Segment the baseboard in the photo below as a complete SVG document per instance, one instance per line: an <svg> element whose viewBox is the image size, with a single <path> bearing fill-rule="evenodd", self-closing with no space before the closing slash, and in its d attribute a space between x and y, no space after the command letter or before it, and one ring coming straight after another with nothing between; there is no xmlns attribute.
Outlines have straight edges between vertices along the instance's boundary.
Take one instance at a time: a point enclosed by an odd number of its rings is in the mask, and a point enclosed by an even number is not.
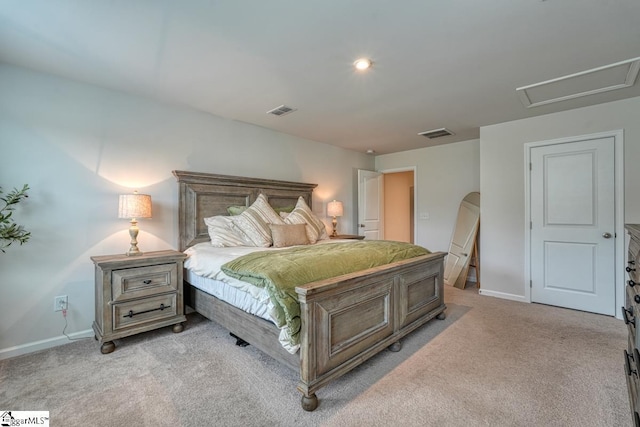
<svg viewBox="0 0 640 427"><path fill-rule="evenodd" d="M494 291L483 289L482 288L479 290L479 294L485 296L489 296L504 299L517 301L521 302L530 303L524 296Z"/></svg>
<svg viewBox="0 0 640 427"><path fill-rule="evenodd" d="M73 342L63 335L61 336L48 339L25 344L4 349L0 349L0 360L8 359L11 358L62 345ZM68 334L70 338L74 339L89 338L94 338L94 333L92 329L88 329L86 330Z"/></svg>

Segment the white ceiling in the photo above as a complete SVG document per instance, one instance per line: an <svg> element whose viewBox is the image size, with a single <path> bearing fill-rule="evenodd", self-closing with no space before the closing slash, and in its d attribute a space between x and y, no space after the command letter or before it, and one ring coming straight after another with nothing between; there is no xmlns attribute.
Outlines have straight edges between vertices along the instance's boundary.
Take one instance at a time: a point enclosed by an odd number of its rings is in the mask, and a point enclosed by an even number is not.
<svg viewBox="0 0 640 427"><path fill-rule="evenodd" d="M640 56L640 0L624 0L246 0L4 0L0 2L0 61L174 104L186 105L224 117L361 152L372 149L381 154L471 139L479 137L479 127L639 95L640 85L538 107L524 108L516 88L634 58ZM374 67L367 74L355 73L351 63L362 55L374 60ZM420 132L445 127L456 135L433 140L416 135ZM297 112L277 118L265 112L283 104L297 108Z"/></svg>

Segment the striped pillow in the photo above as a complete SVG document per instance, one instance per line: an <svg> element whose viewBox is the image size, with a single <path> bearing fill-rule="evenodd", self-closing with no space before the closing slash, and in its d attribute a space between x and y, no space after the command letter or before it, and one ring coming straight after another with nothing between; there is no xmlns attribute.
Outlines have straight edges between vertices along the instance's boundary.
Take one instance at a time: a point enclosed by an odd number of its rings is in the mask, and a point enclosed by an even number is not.
<svg viewBox="0 0 640 427"><path fill-rule="evenodd" d="M269 204L266 196L260 194L252 205L239 215L231 217L234 230L241 234L248 245L260 247L268 247L272 245L272 238L269 224L285 224L280 217Z"/></svg>
<svg viewBox="0 0 640 427"><path fill-rule="evenodd" d="M320 240L327 239L328 237L326 230L325 224L314 214L306 203L303 197L299 197L295 209L283 220L287 224L306 224L306 233L310 243L313 244Z"/></svg>
<svg viewBox="0 0 640 427"><path fill-rule="evenodd" d="M247 243L243 237L236 231L232 227L232 218L227 216L216 216L212 217L204 218L204 221L208 229L208 234L209 234L212 246L219 247L227 247L246 246Z"/></svg>

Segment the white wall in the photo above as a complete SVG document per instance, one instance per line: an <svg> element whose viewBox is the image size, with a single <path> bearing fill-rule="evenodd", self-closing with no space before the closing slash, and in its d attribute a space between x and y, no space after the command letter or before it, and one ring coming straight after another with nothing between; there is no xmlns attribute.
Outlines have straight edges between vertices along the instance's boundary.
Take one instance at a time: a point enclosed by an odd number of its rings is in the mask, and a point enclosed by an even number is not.
<svg viewBox="0 0 640 427"><path fill-rule="evenodd" d="M451 238L460 202L468 193L480 190L480 153L478 139L391 154L376 156L376 171L387 171L416 166L416 197L415 201L417 213L416 243L433 251L448 251ZM429 219L421 219L421 214L428 214Z"/></svg>
<svg viewBox="0 0 640 427"><path fill-rule="evenodd" d="M481 210L482 226L481 253L482 293L522 300L525 295L525 230L524 143L535 142L624 129L625 223L640 223L640 167L640 97L522 120L483 127L480 132Z"/></svg>
<svg viewBox="0 0 640 427"><path fill-rule="evenodd" d="M335 198L345 202L345 212L353 212L353 179L356 168L373 169L374 159L370 156L290 136L178 106L166 105L146 99L0 64L0 185L6 191L27 183L31 186L29 197L14 213L15 219L33 234L25 246L11 246L5 254L0 253L0 359L67 342L62 335L64 320L60 313L53 313L53 300L56 295L69 295L68 334L93 335L89 330L94 316L94 271L90 256L125 252L128 248L128 222L117 218L118 194L137 189L153 197L153 219L140 221L139 247L143 252L177 247L177 184L170 171L175 169L315 183L319 184L314 194L314 209L326 222L326 202ZM342 230L353 230L352 217L341 217Z"/></svg>

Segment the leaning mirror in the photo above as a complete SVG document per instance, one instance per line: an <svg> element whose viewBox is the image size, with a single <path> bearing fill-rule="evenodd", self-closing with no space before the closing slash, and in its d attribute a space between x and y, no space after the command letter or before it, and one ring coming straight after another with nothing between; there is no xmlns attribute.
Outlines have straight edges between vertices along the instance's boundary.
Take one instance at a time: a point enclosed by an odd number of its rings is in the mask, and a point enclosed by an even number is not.
<svg viewBox="0 0 640 427"><path fill-rule="evenodd" d="M457 218L450 245L448 254L445 265L444 276L444 280L445 284L464 289L466 285L470 267L474 267L476 281L479 285L478 237L480 218L480 193L476 192L472 192L465 196L459 206Z"/></svg>

